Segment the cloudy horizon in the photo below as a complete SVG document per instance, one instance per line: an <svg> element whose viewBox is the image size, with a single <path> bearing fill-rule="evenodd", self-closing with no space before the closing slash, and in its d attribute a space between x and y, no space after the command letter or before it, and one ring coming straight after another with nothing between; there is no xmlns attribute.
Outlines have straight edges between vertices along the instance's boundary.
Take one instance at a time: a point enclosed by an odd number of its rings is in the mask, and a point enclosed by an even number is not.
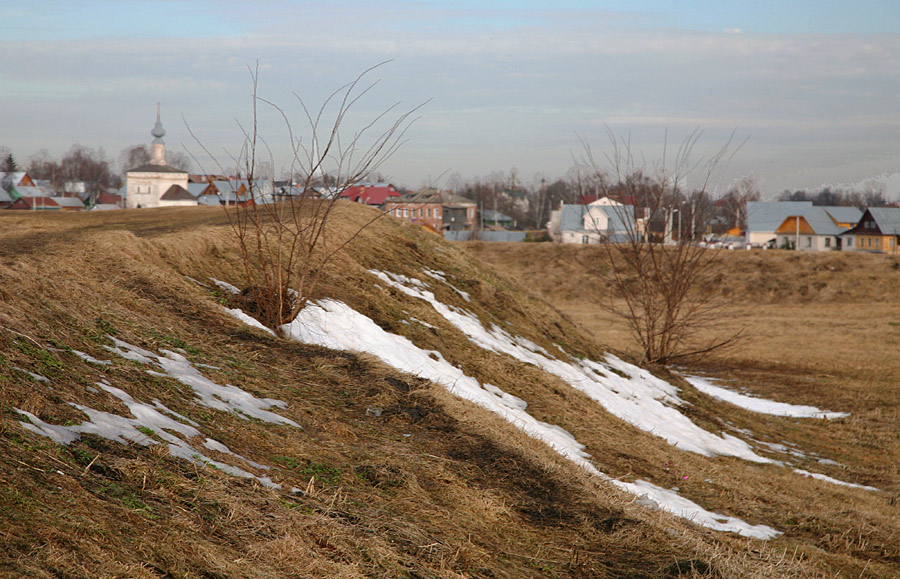
<svg viewBox="0 0 900 579"><path fill-rule="evenodd" d="M709 1L452 1L322 2L292 1L125 0L43 1L22 5L0 0L2 130L0 144L9 148L21 164L42 148L58 158L74 144L103 149L113 159L127 146L149 143L159 101L169 150L189 150L201 163L196 169L217 170L190 136L187 125L211 151L236 150L242 139L237 120L246 125L250 117L251 69L259 66L259 94L283 108L302 135L306 123L295 95L315 110L329 94L375 64L389 60L368 77L378 83L353 109L343 125L349 134L392 105L402 112L423 104L403 146L380 171L397 184L414 188L458 175L467 180L514 168L522 179L563 177L582 152L581 139L600 152L609 147L608 132L629 141L636 156L652 164L695 131L702 132L694 154L708 158L732 136L742 145L726 168L726 182L753 173L767 199L784 190L857 183L867 178L884 178L891 198L900 196L900 145L900 117L893 104L900 85L900 6L887 2L754 2L752 7L731 7ZM284 169L287 139L280 119L270 109L260 119L260 128Z"/></svg>

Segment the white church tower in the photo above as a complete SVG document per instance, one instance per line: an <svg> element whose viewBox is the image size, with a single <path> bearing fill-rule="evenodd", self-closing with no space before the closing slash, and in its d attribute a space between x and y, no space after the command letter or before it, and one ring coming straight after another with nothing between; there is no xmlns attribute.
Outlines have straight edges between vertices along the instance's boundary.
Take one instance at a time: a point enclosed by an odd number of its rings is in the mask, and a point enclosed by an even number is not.
<svg viewBox="0 0 900 579"><path fill-rule="evenodd" d="M160 105L157 104L157 119L151 134L154 138L152 142L150 163L129 170L126 175L126 197L125 204L126 208L137 208L158 207L167 203L160 204L160 200L172 186L176 185L186 190L188 181L188 173L167 165L164 142L162 138L166 133L162 125L160 115Z"/></svg>

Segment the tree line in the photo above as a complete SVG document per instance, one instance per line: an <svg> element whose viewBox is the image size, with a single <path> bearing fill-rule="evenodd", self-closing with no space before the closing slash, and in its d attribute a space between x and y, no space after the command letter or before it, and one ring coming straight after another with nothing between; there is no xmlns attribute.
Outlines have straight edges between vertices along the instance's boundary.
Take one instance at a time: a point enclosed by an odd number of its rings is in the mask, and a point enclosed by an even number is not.
<svg viewBox="0 0 900 579"><path fill-rule="evenodd" d="M66 191L66 185L70 183L84 183L84 193L94 199L100 193L110 189L117 189L123 185L126 171L148 163L151 157L148 145L133 145L122 150L115 162L102 148L95 149L75 143L60 159L55 158L45 149L31 155L23 165L18 162L9 148L0 145L0 158L3 172L12 173L25 170L33 180L47 181L51 190L61 192ZM177 152L167 152L167 162L171 166L187 171L191 168L190 158L186 154Z"/></svg>

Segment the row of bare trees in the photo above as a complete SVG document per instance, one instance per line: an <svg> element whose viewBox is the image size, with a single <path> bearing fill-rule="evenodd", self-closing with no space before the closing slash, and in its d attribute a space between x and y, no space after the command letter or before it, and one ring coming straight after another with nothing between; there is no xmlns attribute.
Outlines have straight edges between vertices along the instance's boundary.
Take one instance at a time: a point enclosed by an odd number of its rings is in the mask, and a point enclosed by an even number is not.
<svg viewBox="0 0 900 579"><path fill-rule="evenodd" d="M66 191L67 184L78 183L84 184L84 193L93 199L100 193L111 188L119 188L123 183L125 174L128 170L147 163L150 159L150 151L148 145L135 145L122 150L116 163L107 155L103 148L95 149L77 144L71 147L61 158L56 159L45 149L30 156L24 165L20 165L7 147L1 147L3 166L1 172L26 171L33 180L49 181L50 190L61 192ZM166 155L169 165L186 170L190 170L191 162L186 154L176 151L171 151Z"/></svg>

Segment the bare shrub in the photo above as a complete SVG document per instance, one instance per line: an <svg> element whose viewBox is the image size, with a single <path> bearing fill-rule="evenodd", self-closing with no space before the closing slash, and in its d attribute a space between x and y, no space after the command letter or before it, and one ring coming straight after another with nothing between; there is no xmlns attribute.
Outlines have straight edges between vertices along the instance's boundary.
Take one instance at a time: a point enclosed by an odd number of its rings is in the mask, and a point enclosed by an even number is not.
<svg viewBox="0 0 900 579"><path fill-rule="evenodd" d="M351 135L345 135L345 123L351 110L378 82L366 83L368 76L385 62L362 72L351 82L331 93L318 110L311 111L301 97L294 93L308 134L306 141L298 135L286 109L258 95L258 69L250 69L252 85L252 119L248 127L238 123L244 137L239 152L229 155L232 164L243 177L243 192L237 186L219 195L240 248L246 283L243 298L255 304L254 313L262 323L273 329L293 319L305 305L318 284L324 267L368 226L384 214L378 211L361 224L337 231L331 224L342 192L373 174L405 141L405 133L415 120L413 116L425 103L398 113L399 103L377 113ZM286 163L279 165L267 141L259 132L260 104L279 117L287 134L290 153ZM287 184L275 189L274 168L280 166L287 177ZM188 127L195 140L216 163L221 173L228 174L224 164L218 161Z"/></svg>
<svg viewBox="0 0 900 579"><path fill-rule="evenodd" d="M666 147L660 162L653 166L637 165L629 143L608 132L612 150L603 156L605 164L598 162L589 144L583 140L584 159L580 166L587 178L600 183L605 196L622 204L602 207L610 219L602 225L587 209L586 228L592 227L606 251L610 262L609 279L614 292L604 304L611 312L623 318L643 350L643 362L664 364L698 357L738 342L742 333L709 333L723 313L724 301L715 289L721 247L712 231L713 203L722 169L738 147L733 147L733 136L710 158L693 163L691 156L700 136L695 130L678 148L670 165Z"/></svg>

